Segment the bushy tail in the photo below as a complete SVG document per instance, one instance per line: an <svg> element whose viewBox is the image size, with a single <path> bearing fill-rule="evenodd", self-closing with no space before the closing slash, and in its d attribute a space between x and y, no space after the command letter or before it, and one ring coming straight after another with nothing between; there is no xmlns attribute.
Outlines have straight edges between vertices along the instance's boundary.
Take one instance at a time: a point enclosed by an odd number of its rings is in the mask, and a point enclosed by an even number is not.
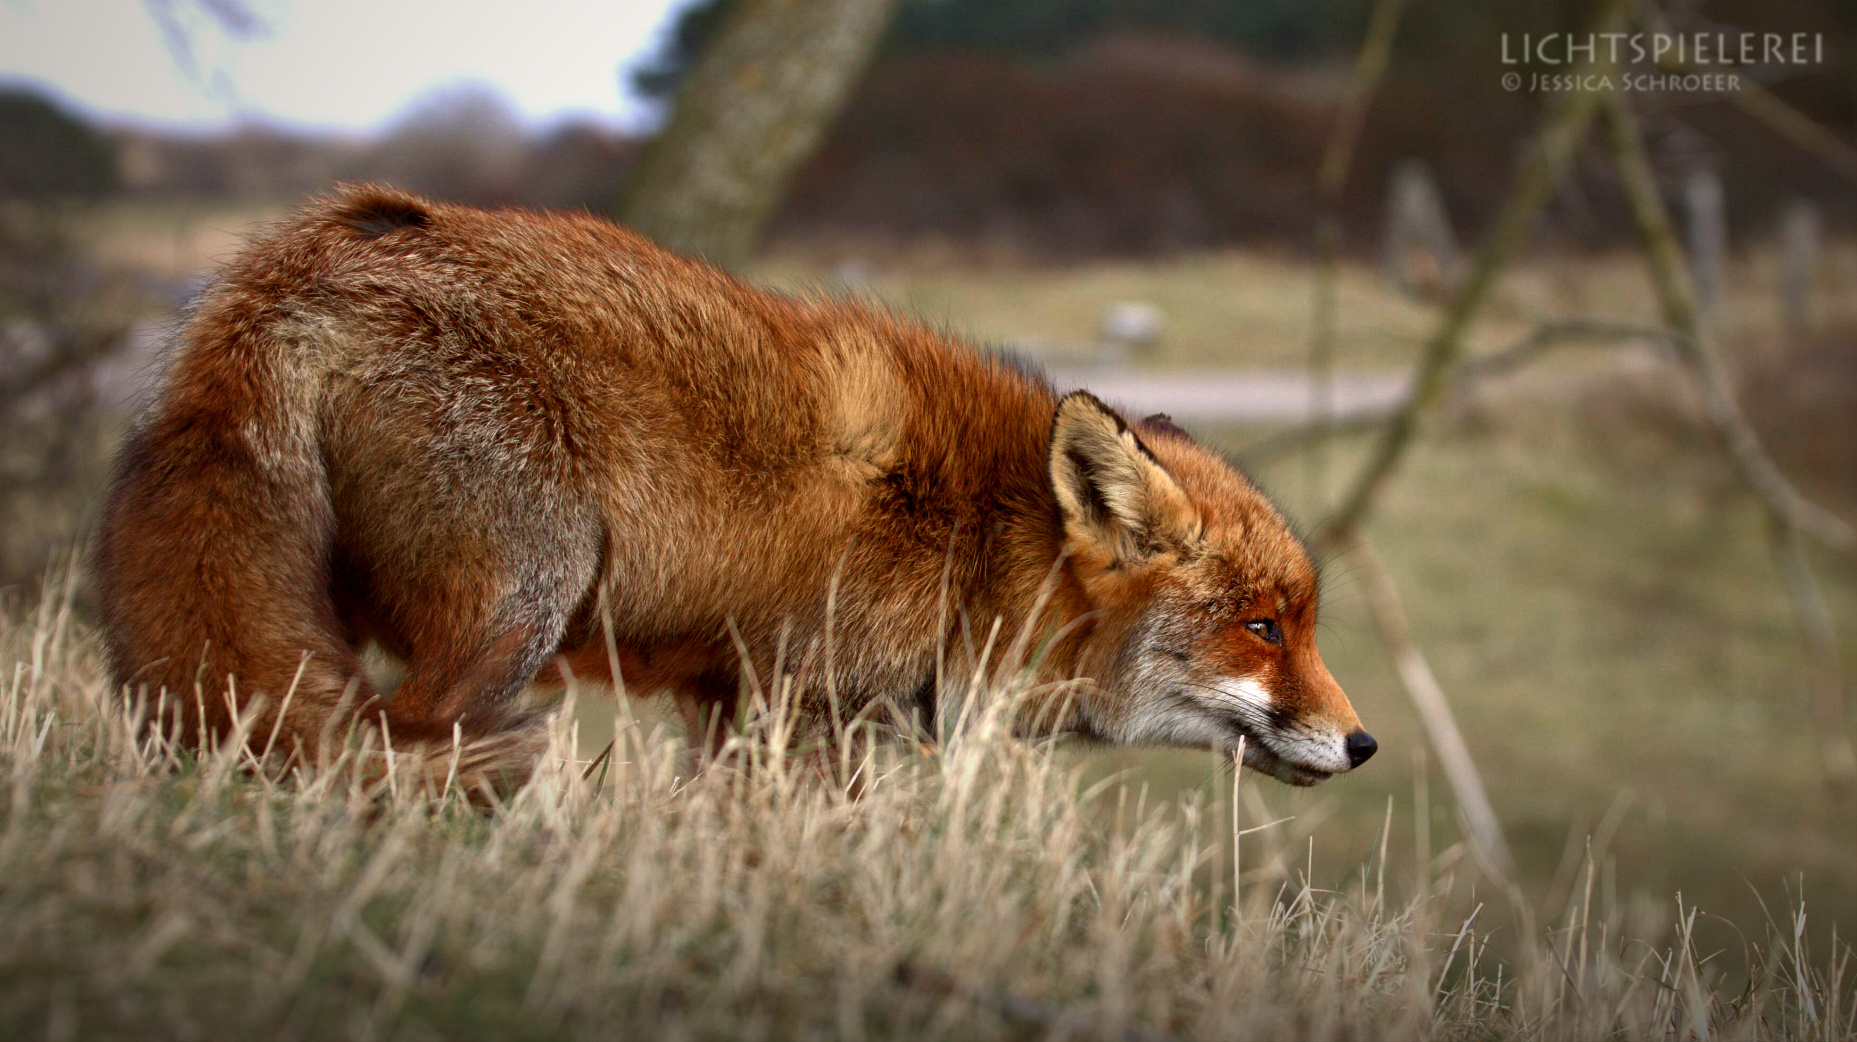
<svg viewBox="0 0 1857 1042"><path fill-rule="evenodd" d="M235 287L216 290L190 322L155 405L122 450L92 560L115 682L128 697L144 699L152 723L188 741L220 741L240 730L253 751L311 766L332 761L357 725L371 728L386 707L364 674L334 605L330 571L336 521L317 427L328 351L312 334L258 321L263 302ZM531 736L495 735L496 755L467 757L504 782L527 774L543 739L538 728ZM451 735L393 735L395 749L447 771Z"/></svg>
<svg viewBox="0 0 1857 1042"><path fill-rule="evenodd" d="M343 702L359 709L377 700L335 616L328 571L334 528L327 476L317 444L315 416L322 380L307 343L289 343L254 321L241 321L241 301L223 289L194 317L170 366L160 397L121 451L92 561L115 683L160 710L158 722L188 740L229 735L236 715L257 712L250 729L254 741L315 758L326 731L347 730L336 714Z"/></svg>

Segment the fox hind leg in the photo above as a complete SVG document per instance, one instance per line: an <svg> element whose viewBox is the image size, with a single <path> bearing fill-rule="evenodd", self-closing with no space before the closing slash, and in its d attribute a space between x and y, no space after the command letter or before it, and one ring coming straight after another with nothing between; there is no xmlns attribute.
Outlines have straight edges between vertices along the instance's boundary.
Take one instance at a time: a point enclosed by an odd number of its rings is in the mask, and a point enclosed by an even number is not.
<svg viewBox="0 0 1857 1042"><path fill-rule="evenodd" d="M398 626L408 661L403 681L380 710L396 748L405 741L432 748L449 746L455 735L484 750L497 749L484 773L501 788L519 785L532 770L545 745L548 712L520 705L518 693L553 658L570 621L593 585L599 557L576 545L585 541L560 537L529 542L518 557L447 561L442 580L419 583L428 599L417 616ZM462 591L474 591L481 596L456 596Z"/></svg>
<svg viewBox="0 0 1857 1042"><path fill-rule="evenodd" d="M675 704L684 722L689 765L693 770L718 759L723 753L735 725L740 703L740 682L736 673L717 668L705 671L679 684L674 691Z"/></svg>

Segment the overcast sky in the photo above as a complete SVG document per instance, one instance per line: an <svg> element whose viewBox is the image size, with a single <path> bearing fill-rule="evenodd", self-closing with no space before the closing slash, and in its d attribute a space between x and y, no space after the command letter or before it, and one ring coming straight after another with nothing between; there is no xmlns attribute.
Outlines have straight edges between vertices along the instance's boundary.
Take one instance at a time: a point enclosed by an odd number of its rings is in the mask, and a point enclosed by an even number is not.
<svg viewBox="0 0 1857 1042"><path fill-rule="evenodd" d="M269 28L256 39L235 42L207 20L189 27L197 68L190 73L172 54L142 0L0 0L0 80L44 87L93 115L120 121L209 129L249 119L298 127L363 132L378 128L420 97L469 81L492 85L533 125L574 116L632 128L648 123L653 113L622 83L621 70L653 50L672 13L690 0L250 0Z"/></svg>

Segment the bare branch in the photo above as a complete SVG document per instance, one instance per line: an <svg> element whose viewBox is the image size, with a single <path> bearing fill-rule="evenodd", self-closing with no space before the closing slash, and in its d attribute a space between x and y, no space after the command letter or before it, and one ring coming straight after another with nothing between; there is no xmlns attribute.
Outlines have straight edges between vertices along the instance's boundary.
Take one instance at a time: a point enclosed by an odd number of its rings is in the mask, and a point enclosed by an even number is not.
<svg viewBox="0 0 1857 1042"><path fill-rule="evenodd" d="M1349 547L1382 640L1392 655L1400 682L1415 706L1432 747L1444 766L1446 777L1471 829L1471 838L1498 872L1506 877L1513 877L1514 861L1480 775L1444 693L1422 652L1411 638L1410 629L1394 582L1371 544L1360 538Z"/></svg>
<svg viewBox="0 0 1857 1042"><path fill-rule="evenodd" d="M1615 161L1645 250L1665 321L1676 333L1701 390L1706 414L1722 438L1730 456L1764 504L1775 531L1775 556L1814 660L1815 707L1827 774L1837 781L1857 780L1857 759L1845 730L1844 683L1837 639L1798 534L1806 531L1830 545L1848 549L1857 539L1841 519L1804 499L1771 461L1738 406L1712 338L1714 332L1698 315L1689 271L1656 182L1638 121L1623 93L1609 96L1605 109Z"/></svg>
<svg viewBox="0 0 1857 1042"><path fill-rule="evenodd" d="M1328 200L1338 196L1344 187L1352 162L1353 154L1372 100L1389 62L1394 38L1405 0L1377 0L1353 72L1348 92L1327 143L1318 175L1318 189Z"/></svg>
<svg viewBox="0 0 1857 1042"><path fill-rule="evenodd" d="M1818 123L1783 100L1751 76L1743 76L1740 88L1729 95L1730 100L1744 112L1796 147L1815 156L1846 179L1857 184L1857 150L1839 135ZM1688 62L1678 61L1674 53L1666 53L1658 63L1659 68L1678 73L1713 71ZM1661 31L1669 31L1664 18L1654 16L1648 21Z"/></svg>
<svg viewBox="0 0 1857 1042"><path fill-rule="evenodd" d="M1500 273L1527 236L1555 184L1586 136L1599 101L1597 92L1580 90L1566 94L1545 120L1509 198L1483 240L1471 270L1453 296L1416 369L1411 398L1391 422L1340 508L1311 541L1319 548L1346 545L1372 509L1382 488L1401 460L1425 414L1437 405L1460 353L1463 337L1488 299ZM1613 32L1623 27L1628 6L1625 0L1607 0L1596 22L1595 32ZM1610 66L1605 58L1597 55L1595 61L1581 68L1578 82L1601 82Z"/></svg>
<svg viewBox="0 0 1857 1042"><path fill-rule="evenodd" d="M187 77L198 82L203 80L195 52L193 30L189 25L189 10L196 10L221 29L229 37L236 40L249 40L264 35L269 29L269 24L243 0L143 0L143 6L159 32L171 57Z"/></svg>
<svg viewBox="0 0 1857 1042"><path fill-rule="evenodd" d="M1606 113L1615 160L1639 234L1644 240L1647 260L1666 324L1676 333L1673 339L1696 374L1708 418L1721 435L1734 463L1771 511L1835 549L1857 547L1857 534L1840 518L1805 499L1772 462L1740 410L1709 330L1698 315L1695 295L1682 248L1658 189L1639 125L1622 93L1607 96Z"/></svg>
<svg viewBox="0 0 1857 1042"><path fill-rule="evenodd" d="M1749 80L1743 89L1730 95L1732 101L1741 109L1798 148L1815 156L1846 179L1857 184L1857 150L1836 134L1789 105L1764 86Z"/></svg>
<svg viewBox="0 0 1857 1042"><path fill-rule="evenodd" d="M1387 66L1404 0L1377 0L1356 64L1349 89L1326 146L1317 178L1320 209L1315 230L1318 271L1309 349L1312 412L1315 425L1326 427L1332 422L1334 410L1334 364L1340 252L1342 233L1337 210L1366 114ZM1327 460L1324 452L1310 456L1308 478L1311 502L1323 504L1327 493Z"/></svg>
<svg viewBox="0 0 1857 1042"><path fill-rule="evenodd" d="M1676 338L1666 330L1600 319L1574 318L1544 322L1512 344L1496 352L1459 361L1446 381L1453 394L1472 394L1476 384L1513 373L1547 355L1555 348L1576 344L1613 345L1632 342L1654 343L1675 348ZM1273 434L1236 453L1239 457L1253 464L1295 453L1325 440L1382 430L1392 422L1399 410L1365 411L1344 417L1313 421Z"/></svg>

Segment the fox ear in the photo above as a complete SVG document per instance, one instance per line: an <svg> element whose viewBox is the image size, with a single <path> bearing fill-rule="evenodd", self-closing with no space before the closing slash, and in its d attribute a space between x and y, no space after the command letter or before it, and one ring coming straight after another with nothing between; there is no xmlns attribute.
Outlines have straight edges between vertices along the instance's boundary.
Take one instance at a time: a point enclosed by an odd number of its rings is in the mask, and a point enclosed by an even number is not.
<svg viewBox="0 0 1857 1042"><path fill-rule="evenodd" d="M1194 512L1188 497L1124 421L1093 395L1079 390L1060 400L1053 426L1049 463L1051 479L1068 536L1105 550L1118 564L1136 562L1166 548L1183 544L1193 527Z"/></svg>

